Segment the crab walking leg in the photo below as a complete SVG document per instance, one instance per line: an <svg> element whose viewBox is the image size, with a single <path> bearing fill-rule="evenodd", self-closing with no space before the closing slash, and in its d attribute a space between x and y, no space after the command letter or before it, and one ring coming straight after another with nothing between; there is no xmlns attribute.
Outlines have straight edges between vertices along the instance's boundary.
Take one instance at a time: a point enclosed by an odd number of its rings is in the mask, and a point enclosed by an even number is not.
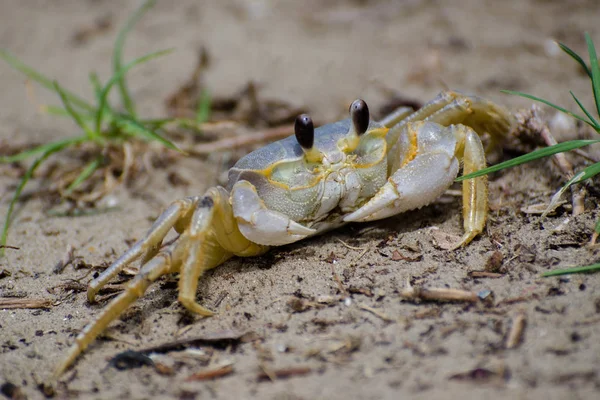
<svg viewBox="0 0 600 400"><path fill-rule="evenodd" d="M453 91L447 90L441 92L437 97L426 104L420 109L400 120L396 126L391 127L386 139L390 148L396 144L404 126L410 123L418 121L433 121L445 126L456 124L463 124L471 127L480 134L486 133L490 134L493 142L498 142L508 135L515 123L515 118L507 109L494 103L479 97L467 95ZM386 122L391 117L385 117Z"/></svg>
<svg viewBox="0 0 600 400"><path fill-rule="evenodd" d="M175 227L178 232L182 231L189 217L190 212L200 200L200 197L191 197L184 199L175 201L166 209L154 223L144 238L140 240L118 259L105 271L97 278L90 282L87 293L88 301L93 303L98 292L104 286L121 271L144 254L142 265L149 260L157 253L164 238L171 228Z"/></svg>
<svg viewBox="0 0 600 400"><path fill-rule="evenodd" d="M160 277L177 269L178 265L171 261L171 249L167 249L158 254L154 258L144 265L140 271L129 283L124 292L111 301L107 307L103 309L101 313L79 333L71 347L65 359L59 365L54 372L53 377L53 381L57 381L64 372L98 335L105 330L108 325L117 318L134 302L141 297L149 286Z"/></svg>
<svg viewBox="0 0 600 400"><path fill-rule="evenodd" d="M465 233L461 241L457 247L466 245L484 229L488 211L488 200L487 175L463 181L463 221ZM462 155L463 163L463 175L475 172L486 167L485 153L480 138L471 128L463 125L458 125L453 127L454 134L457 139L457 153L459 157Z"/></svg>
<svg viewBox="0 0 600 400"><path fill-rule="evenodd" d="M127 265L144 253L148 256L148 252L157 247L171 227L182 233L177 241L155 255L144 264L138 274L131 280L126 289L105 308L96 319L85 327L76 338L65 359L56 370L53 376L55 382L90 343L114 320L142 295L152 283L164 274L181 272L180 281L179 301L189 310L204 316L214 315L211 311L196 303L195 298L198 281L203 272L219 265L234 255L252 256L264 253L269 248L251 242L243 236L235 224L232 209L228 201L227 192L222 188L214 188L208 191L207 196L190 198L175 203L167 209L149 231L148 235L135 246L136 252L129 251L114 264L118 266L123 264Z"/></svg>
<svg viewBox="0 0 600 400"><path fill-rule="evenodd" d="M435 122L447 126L462 124L471 128L479 134L488 133L491 137L491 142L496 143L502 141L510 132L515 122L514 116L505 108L487 100L474 96L468 96L454 92L445 92L446 94L452 93L456 96L454 100L426 118L425 120Z"/></svg>
<svg viewBox="0 0 600 400"><path fill-rule="evenodd" d="M231 207L228 202L227 192L222 188L212 188L198 204L196 209L191 218L189 228L181 235L180 240L185 244L182 248L185 252L179 282L179 302L190 311L205 316L210 316L214 313L196 302L196 293L199 279L204 272L221 264L234 255L245 256L253 256L265 253L268 247L255 244L244 237L236 226Z"/></svg>
<svg viewBox="0 0 600 400"><path fill-rule="evenodd" d="M389 129L400 122L410 115L414 113L414 111L411 107L407 107L401 106L385 117L378 122Z"/></svg>

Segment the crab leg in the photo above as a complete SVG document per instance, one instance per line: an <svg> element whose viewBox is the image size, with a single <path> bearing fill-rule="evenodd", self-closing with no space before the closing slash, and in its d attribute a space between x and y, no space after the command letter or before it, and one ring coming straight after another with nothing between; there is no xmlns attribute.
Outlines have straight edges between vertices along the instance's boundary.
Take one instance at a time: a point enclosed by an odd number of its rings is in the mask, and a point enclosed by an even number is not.
<svg viewBox="0 0 600 400"><path fill-rule="evenodd" d="M483 231L488 211L488 201L487 174L480 177L463 181L463 221L465 233L457 247L466 245L476 236ZM486 167L485 153L480 139L476 133L469 127L462 125L458 125L454 127L454 132L457 139L457 154L460 158L462 152L463 168L463 176Z"/></svg>
<svg viewBox="0 0 600 400"><path fill-rule="evenodd" d="M100 277L94 281L90 289L94 294L111 278L136 259L144 255L143 264L140 271L129 283L124 292L111 301L101 313L79 333L67 356L54 372L53 379L57 380L87 346L134 302L141 297L150 285L160 277L166 274L180 272L179 289L179 300L186 309L204 316L211 316L213 312L199 305L195 300L198 281L203 272L219 265L234 255L249 256L263 254L269 248L251 242L243 236L237 227L226 191L222 188L213 188L203 197L190 198L173 203L161 216L146 236L120 258ZM155 249L159 248L162 241L172 227L182 233L175 242L158 253Z"/></svg>
<svg viewBox="0 0 600 400"><path fill-rule="evenodd" d="M96 295L101 289L105 285L121 271L143 255L142 265L149 260L157 253L164 238L171 228L175 227L178 232L182 232L182 227L186 226L186 220L189 220L190 212L200 200L200 197L191 197L184 199L175 201L166 209L154 223L144 238L140 240L118 259L106 270L98 277L89 283L87 295L89 303L93 303Z"/></svg>
<svg viewBox="0 0 600 400"><path fill-rule="evenodd" d="M480 134L487 133L491 135L492 142L498 142L509 133L515 122L514 117L507 109L480 97L467 95L453 91L447 90L441 92L437 97L412 114L400 121L397 125L392 127L386 138L390 148L396 145L404 127L408 123L425 120L435 122L445 126L456 124L468 125ZM386 117L385 121L391 118Z"/></svg>
<svg viewBox="0 0 600 400"><path fill-rule="evenodd" d="M78 334L68 353L66 358L60 363L54 372L52 379L56 381L85 349L99 334L105 330L108 325L120 315L145 292L149 285L160 277L173 271L179 265L171 263L171 255L172 247L161 252L141 268L140 272L131 280L124 292L111 301L107 307L90 323Z"/></svg>
<svg viewBox="0 0 600 400"><path fill-rule="evenodd" d="M389 129L394 126L403 120L410 115L414 113L413 108L409 107L401 106L385 117L378 122Z"/></svg>
<svg viewBox="0 0 600 400"><path fill-rule="evenodd" d="M179 302L190 311L205 316L210 316L215 313L196 303L196 292L199 279L203 272L219 265L234 255L245 256L255 256L263 253L269 248L254 243L245 238L240 232L235 223L232 209L228 201L227 192L222 188L212 188L198 205L190 221L189 229L183 232L180 238L181 245L177 248L177 252L183 251L182 257L183 261L179 283Z"/></svg>

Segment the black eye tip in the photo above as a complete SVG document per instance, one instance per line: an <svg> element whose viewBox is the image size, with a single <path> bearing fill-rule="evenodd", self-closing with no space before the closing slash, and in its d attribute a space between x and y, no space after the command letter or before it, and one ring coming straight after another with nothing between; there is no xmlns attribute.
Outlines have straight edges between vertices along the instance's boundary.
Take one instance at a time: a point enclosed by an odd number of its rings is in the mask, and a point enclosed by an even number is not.
<svg viewBox="0 0 600 400"><path fill-rule="evenodd" d="M368 107L365 101L361 99L357 99L351 104L349 109L352 121L355 129L358 135L362 135L367 131L369 123L370 116Z"/></svg>
<svg viewBox="0 0 600 400"><path fill-rule="evenodd" d="M352 113L353 112L359 111L363 109L368 109L367 105L365 101L361 99L355 99L350 106L350 110L348 110Z"/></svg>
<svg viewBox="0 0 600 400"><path fill-rule="evenodd" d="M296 138L301 147L308 149L313 148L314 138L314 127L313 122L310 116L306 114L300 114L296 119L294 129Z"/></svg>

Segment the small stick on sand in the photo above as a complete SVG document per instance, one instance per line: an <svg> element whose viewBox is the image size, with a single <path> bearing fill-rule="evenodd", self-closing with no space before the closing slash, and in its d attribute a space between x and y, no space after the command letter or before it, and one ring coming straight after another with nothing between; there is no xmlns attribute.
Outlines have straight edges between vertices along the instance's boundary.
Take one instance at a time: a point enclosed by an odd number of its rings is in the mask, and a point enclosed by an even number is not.
<svg viewBox="0 0 600 400"><path fill-rule="evenodd" d="M75 258L74 259L74 254L75 248L70 244L69 244L66 249L65 253L61 259L56 263L53 269L53 273L58 274L62 273L65 268L72 263Z"/></svg>
<svg viewBox="0 0 600 400"><path fill-rule="evenodd" d="M473 278L500 278L504 277L504 274L492 272L484 271L471 271L468 275Z"/></svg>
<svg viewBox="0 0 600 400"><path fill-rule="evenodd" d="M479 296L474 292L457 289L441 288L432 288L414 287L409 285L407 288L400 291L400 296L406 299L417 300L440 301L475 302L479 301Z"/></svg>
<svg viewBox="0 0 600 400"><path fill-rule="evenodd" d="M512 349L517 347L521 343L524 330L526 323L526 317L524 312L521 311L513 318L511 328L508 334L505 346L508 349Z"/></svg>
<svg viewBox="0 0 600 400"><path fill-rule="evenodd" d="M231 365L227 365L213 369L202 371L189 376L185 380L186 382L195 381L199 381L212 380L226 376L233 373L234 369Z"/></svg>
<svg viewBox="0 0 600 400"><path fill-rule="evenodd" d="M359 303L358 307L363 310L367 311L387 322L393 322L395 321L382 311L372 307L366 305L360 304Z"/></svg>
<svg viewBox="0 0 600 400"><path fill-rule="evenodd" d="M44 308L46 309L52 307L52 301L47 299L37 299L21 298L17 299L11 298L0 298L0 309L35 309Z"/></svg>
<svg viewBox="0 0 600 400"><path fill-rule="evenodd" d="M276 370L272 370L268 369L262 366L263 372L259 373L258 378L259 381L268 380L274 381L276 379L283 379L295 376L300 376L308 374L312 371L310 367L295 367L287 368Z"/></svg>

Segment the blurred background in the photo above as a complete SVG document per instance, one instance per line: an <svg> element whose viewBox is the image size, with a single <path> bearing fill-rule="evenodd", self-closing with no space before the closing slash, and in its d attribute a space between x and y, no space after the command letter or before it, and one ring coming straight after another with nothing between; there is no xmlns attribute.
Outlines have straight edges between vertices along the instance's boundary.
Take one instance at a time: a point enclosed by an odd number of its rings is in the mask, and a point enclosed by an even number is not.
<svg viewBox="0 0 600 400"><path fill-rule="evenodd" d="M556 39L585 54L584 30L599 42L600 1L592 0L462 0L458 1L426 0L280 1L274 0L176 1L159 0L138 24L128 38L125 47L125 60L165 48L174 48L175 52L137 68L128 75L133 96L146 115L164 116L167 98L190 79L198 63L199 52L204 49L207 62L201 73L200 82L215 97L235 96L252 81L262 98L276 99L311 112L315 120L324 122L345 116L348 103L358 97L364 98L375 112L394 99L422 102L428 100L445 87L481 94L514 108L531 103L525 100L499 93L501 89L522 90L572 108L571 89L591 106L589 82L579 67L554 44ZM82 0L30 0L26 2L3 2L0 8L0 45L74 91L92 97L88 81L88 73L94 69L104 81L110 74L112 49L116 32L140 1ZM0 98L0 137L41 138L55 135L62 129L54 117L40 115L35 105L57 100L42 89L24 88L22 75L0 62L0 83L3 94Z"/></svg>

